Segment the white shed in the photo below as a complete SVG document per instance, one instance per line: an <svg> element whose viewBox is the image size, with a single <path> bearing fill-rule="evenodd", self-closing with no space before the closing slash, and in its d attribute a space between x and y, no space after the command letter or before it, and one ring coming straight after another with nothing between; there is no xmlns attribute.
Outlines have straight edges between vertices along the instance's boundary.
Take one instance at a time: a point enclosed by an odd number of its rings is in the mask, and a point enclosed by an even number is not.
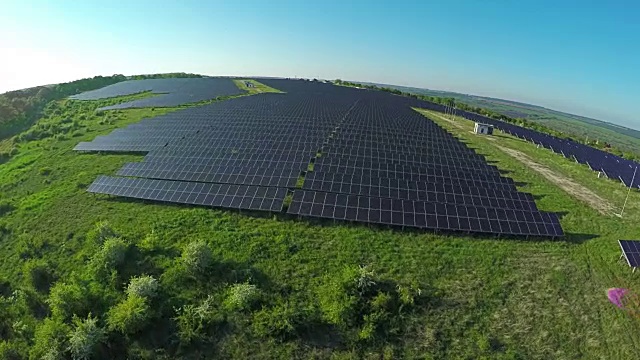
<svg viewBox="0 0 640 360"><path fill-rule="evenodd" d="M492 125L484 124L476 122L474 128L474 132L475 134L479 134L492 135L493 133L493 127Z"/></svg>

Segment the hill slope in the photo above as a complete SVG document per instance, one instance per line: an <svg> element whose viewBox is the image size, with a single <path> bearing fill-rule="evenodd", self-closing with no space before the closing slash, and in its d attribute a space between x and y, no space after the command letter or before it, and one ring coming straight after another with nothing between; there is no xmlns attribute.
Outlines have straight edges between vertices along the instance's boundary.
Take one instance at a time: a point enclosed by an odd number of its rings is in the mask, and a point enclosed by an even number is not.
<svg viewBox="0 0 640 360"><path fill-rule="evenodd" d="M520 189L533 194L540 209L561 213L566 241L517 241L486 236L452 235L334 222L129 200L86 194L86 187L98 174L113 174L125 163L142 159L133 155L78 154L71 150L79 141L88 141L122 127L175 109L132 109L95 113L96 108L132 99L127 97L89 102L62 100L49 103L31 131L46 128L52 130L18 144L18 153L0 167L0 330L0 358L70 358L84 349L99 359L252 358L345 358L483 358L502 359L533 358L634 358L640 344L638 320L615 308L606 299L605 290L610 287L640 288L639 280L619 259L617 239L633 237L640 231L640 194L632 191L624 218L603 214L499 148L517 149L560 176L583 186L615 207L623 203L627 191L616 182L598 178L591 170L524 141L501 134L489 139L470 135L471 124L461 119L446 121L430 112L425 114L464 141L519 183Z"/></svg>
<svg viewBox="0 0 640 360"><path fill-rule="evenodd" d="M411 93L432 96L453 98L458 101L471 106L483 108L514 118L522 118L540 123L553 129L582 140L595 140L608 143L623 151L640 156L640 131L599 120L549 109L539 106L507 100L435 90L380 84L374 84Z"/></svg>

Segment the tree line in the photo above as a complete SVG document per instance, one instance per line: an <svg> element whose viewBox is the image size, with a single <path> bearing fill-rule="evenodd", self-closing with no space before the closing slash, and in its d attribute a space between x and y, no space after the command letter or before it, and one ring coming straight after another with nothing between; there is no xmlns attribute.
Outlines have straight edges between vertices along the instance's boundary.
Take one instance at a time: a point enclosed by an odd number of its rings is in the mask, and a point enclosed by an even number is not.
<svg viewBox="0 0 640 360"><path fill-rule="evenodd" d="M638 156L632 153L624 152L608 143L595 140L582 140L575 137L574 135L561 132L536 122L527 120L523 118L514 118L480 107L476 107L460 102L452 97L441 97L422 95L405 92L396 89L367 84L362 84L336 79L334 83L345 86L364 88L383 91L398 95L436 103L442 105L452 106L458 109L474 113L494 119L499 120L526 128L542 133L584 144L598 149L603 150L630 160L640 160Z"/></svg>
<svg viewBox="0 0 640 360"><path fill-rule="evenodd" d="M21 90L11 91L0 95L0 140L17 134L29 128L42 115L42 111L49 102L62 99L83 92L97 89L127 80L133 80L186 77L190 78L203 76L197 74L177 73L137 75L128 77L121 74L117 74L110 76L97 76L60 84L35 87Z"/></svg>

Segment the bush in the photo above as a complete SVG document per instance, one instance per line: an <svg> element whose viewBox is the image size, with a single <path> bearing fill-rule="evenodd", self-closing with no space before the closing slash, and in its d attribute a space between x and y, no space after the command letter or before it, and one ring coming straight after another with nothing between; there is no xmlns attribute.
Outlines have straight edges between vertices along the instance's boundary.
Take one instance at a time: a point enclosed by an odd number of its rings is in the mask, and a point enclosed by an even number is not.
<svg viewBox="0 0 640 360"><path fill-rule="evenodd" d="M180 308L176 309L177 316L174 319L178 326L178 335L182 344L187 344L197 340L204 340L206 337L206 330L213 324L219 321L223 318L217 314L215 310L213 297L209 296L198 305L186 305Z"/></svg>
<svg viewBox="0 0 640 360"><path fill-rule="evenodd" d="M116 237L117 235L113 229L112 229L107 221L102 221L97 223L92 230L88 233L88 239L100 245L102 245L105 240L109 238Z"/></svg>
<svg viewBox="0 0 640 360"><path fill-rule="evenodd" d="M5 201L1 201L3 202L0 202L0 216L2 216L14 210L16 208L10 203Z"/></svg>
<svg viewBox="0 0 640 360"><path fill-rule="evenodd" d="M0 338L0 359L7 360L20 360L24 358L21 354L24 350L19 343L15 342L6 341Z"/></svg>
<svg viewBox="0 0 640 360"><path fill-rule="evenodd" d="M99 252L95 254L91 262L92 267L100 274L104 274L107 271L116 269L124 262L128 246L121 238L112 237L105 240Z"/></svg>
<svg viewBox="0 0 640 360"><path fill-rule="evenodd" d="M262 337L273 336L283 338L290 338L294 336L299 328L307 322L308 312L288 302L280 303L270 308L264 308L255 313L252 323L254 332L257 336Z"/></svg>
<svg viewBox="0 0 640 360"><path fill-rule="evenodd" d="M335 325L344 332L347 338L355 342L362 341L374 341L379 338L386 337L390 334L398 335L401 331L402 312L413 309L413 305L421 294L419 287L415 283L409 286L403 285L395 285L381 280L368 267L348 267L336 276L325 276L324 283L319 289L318 298L323 318L328 322Z"/></svg>
<svg viewBox="0 0 640 360"><path fill-rule="evenodd" d="M104 329L100 328L97 323L97 318L92 318L90 314L85 320L81 320L80 318L74 317L74 329L70 334L68 339L69 345L68 349L71 353L74 359L90 359L95 352L102 341L106 338Z"/></svg>
<svg viewBox="0 0 640 360"><path fill-rule="evenodd" d="M42 323L37 326L34 338L34 344L30 351L30 359L49 359L53 360L62 358L62 352L67 338L68 338L70 330L69 326L59 319L50 318L46 318Z"/></svg>
<svg viewBox="0 0 640 360"><path fill-rule="evenodd" d="M110 309L107 314L107 321L109 330L114 331L118 331L125 334L136 332L143 328L148 320L149 316L149 305L146 299L137 295L130 295L123 301Z"/></svg>
<svg viewBox="0 0 640 360"><path fill-rule="evenodd" d="M157 293L158 287L158 281L154 277L146 275L135 277L131 278L128 286L126 291L129 296L137 296L149 299L155 297Z"/></svg>
<svg viewBox="0 0 640 360"><path fill-rule="evenodd" d="M139 247L144 250L149 251L156 251L162 248L162 246L159 235L153 230L148 234L147 234L139 244Z"/></svg>
<svg viewBox="0 0 640 360"><path fill-rule="evenodd" d="M336 276L328 275L324 277L324 284L319 288L318 297L319 305L324 318L330 323L337 325L343 328L349 328L353 323L358 313L358 306L359 298L356 285L360 279L360 272L358 268L348 267Z"/></svg>
<svg viewBox="0 0 640 360"><path fill-rule="evenodd" d="M40 169L40 174L44 176L47 176L51 174L53 170L51 168L47 167L44 167Z"/></svg>
<svg viewBox="0 0 640 360"><path fill-rule="evenodd" d="M250 308L253 303L258 299L259 295L259 291L256 286L248 283L243 283L241 284L235 284L230 286L228 290L228 295L224 302L225 307L231 310L239 310L246 309Z"/></svg>
<svg viewBox="0 0 640 360"><path fill-rule="evenodd" d="M55 279L48 263L41 260L32 260L25 262L23 268L23 272L27 285L39 292L43 293L47 292Z"/></svg>
<svg viewBox="0 0 640 360"><path fill-rule="evenodd" d="M84 289L78 284L69 284L58 282L50 289L50 295L47 301L51 309L53 316L65 320L70 319L73 314L80 314L87 310L87 302Z"/></svg>
<svg viewBox="0 0 640 360"><path fill-rule="evenodd" d="M182 253L182 260L185 265L190 272L195 273L199 273L203 271L211 264L212 260L212 256L211 251L207 244L204 241L190 242L184 249Z"/></svg>

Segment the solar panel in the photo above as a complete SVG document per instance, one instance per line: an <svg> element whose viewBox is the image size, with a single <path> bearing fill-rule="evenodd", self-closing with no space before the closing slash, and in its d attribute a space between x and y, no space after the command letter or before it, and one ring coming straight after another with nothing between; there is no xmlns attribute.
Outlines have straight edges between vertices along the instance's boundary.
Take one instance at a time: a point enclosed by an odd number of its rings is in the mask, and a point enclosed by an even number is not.
<svg viewBox="0 0 640 360"><path fill-rule="evenodd" d="M325 84L266 79L267 85L284 90L287 94L259 94L184 109L141 121L76 146L77 151L134 152L146 154L141 162L125 164L117 173L120 177L100 177L89 187L90 192L150 200L240 209L281 211L287 191L295 190L288 212L295 215L427 229L523 236L559 237L563 232L556 214L539 211L531 194L519 192L513 180L502 175L498 168L435 123L426 119L410 108L419 105L415 100L373 91L362 91ZM188 98L171 82L166 82L176 99ZM102 96L118 89L107 89L86 96Z"/></svg>
<svg viewBox="0 0 640 360"><path fill-rule="evenodd" d="M141 179L100 176L90 185L88 192L97 193L134 198L166 202L190 204L217 207L226 207L240 209L274 211L281 211L288 190L280 188L222 184L212 184L176 181Z"/></svg>
<svg viewBox="0 0 640 360"><path fill-rule="evenodd" d="M640 267L640 241L634 240L619 240L619 244L622 250L622 254L626 260L629 265L634 268Z"/></svg>

